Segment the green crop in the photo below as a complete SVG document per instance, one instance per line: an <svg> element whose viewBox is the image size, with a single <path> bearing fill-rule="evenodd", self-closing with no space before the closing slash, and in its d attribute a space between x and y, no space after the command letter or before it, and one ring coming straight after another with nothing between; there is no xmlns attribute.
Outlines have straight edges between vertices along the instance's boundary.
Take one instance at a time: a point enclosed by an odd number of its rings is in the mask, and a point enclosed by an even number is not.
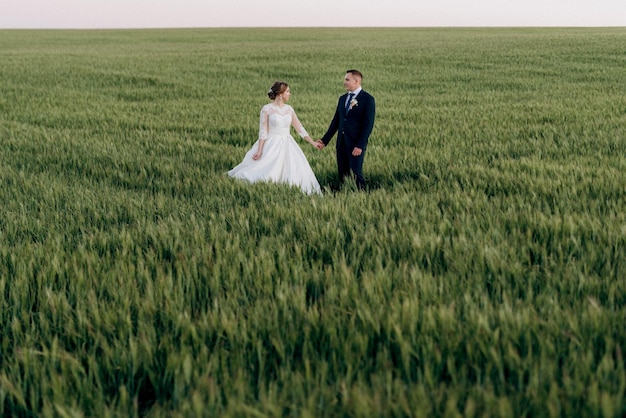
<svg viewBox="0 0 626 418"><path fill-rule="evenodd" d="M626 410L626 48L624 28L360 29L293 29L0 31L0 413L4 416L49 416L400 417L625 416ZM272 184L247 184L225 176L257 139L260 109L268 101L266 91L276 79L291 84L291 104L313 139L321 138L331 119L347 68L364 72L363 87L377 98L377 120L363 168L370 190L359 193L352 182L338 188L333 144L321 152L299 141L324 190L323 196L308 197L295 188Z"/></svg>

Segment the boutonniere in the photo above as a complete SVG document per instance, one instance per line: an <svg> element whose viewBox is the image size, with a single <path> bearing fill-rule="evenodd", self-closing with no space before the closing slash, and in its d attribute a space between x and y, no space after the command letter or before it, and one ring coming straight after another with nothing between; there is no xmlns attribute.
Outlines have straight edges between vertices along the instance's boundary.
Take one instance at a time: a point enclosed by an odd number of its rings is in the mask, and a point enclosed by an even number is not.
<svg viewBox="0 0 626 418"><path fill-rule="evenodd" d="M357 102L356 98L353 98L350 102L349 110L350 109L351 111L353 107L358 106L358 100Z"/></svg>

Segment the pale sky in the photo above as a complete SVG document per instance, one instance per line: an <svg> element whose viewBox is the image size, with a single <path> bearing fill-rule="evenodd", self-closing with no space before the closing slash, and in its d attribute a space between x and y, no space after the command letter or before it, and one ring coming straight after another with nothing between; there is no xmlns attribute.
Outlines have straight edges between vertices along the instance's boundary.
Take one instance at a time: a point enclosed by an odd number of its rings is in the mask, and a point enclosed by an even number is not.
<svg viewBox="0 0 626 418"><path fill-rule="evenodd" d="M355 0L349 1L331 0L76 0L0 0L0 28L135 28L210 27L378 27L405 26L414 27L451 26L615 26L626 27L626 0Z"/></svg>

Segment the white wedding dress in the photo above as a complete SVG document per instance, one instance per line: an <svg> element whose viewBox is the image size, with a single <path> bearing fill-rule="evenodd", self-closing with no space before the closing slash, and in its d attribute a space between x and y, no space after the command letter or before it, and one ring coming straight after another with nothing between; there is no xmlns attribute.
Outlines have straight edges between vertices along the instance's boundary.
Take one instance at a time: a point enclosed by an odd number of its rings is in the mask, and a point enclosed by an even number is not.
<svg viewBox="0 0 626 418"><path fill-rule="evenodd" d="M242 162L227 173L229 176L251 182L266 182L285 183L299 187L303 192L310 195L314 193L321 194L321 188L303 152L289 132L292 125L302 138L309 136L298 119L292 107L285 104L281 106L271 103L266 105L261 109L260 118L259 139L246 154ZM260 140L265 140L262 155L257 161L252 158L258 149Z"/></svg>

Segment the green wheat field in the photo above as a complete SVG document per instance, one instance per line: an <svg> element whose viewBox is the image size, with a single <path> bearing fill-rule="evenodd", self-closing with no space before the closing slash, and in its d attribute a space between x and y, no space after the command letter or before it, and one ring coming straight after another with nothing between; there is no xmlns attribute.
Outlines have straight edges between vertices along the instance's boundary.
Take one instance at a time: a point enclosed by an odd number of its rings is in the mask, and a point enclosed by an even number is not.
<svg viewBox="0 0 626 418"><path fill-rule="evenodd" d="M0 30L0 415L24 417L537 417L623 417L626 411L626 28L569 28L291 29L198 29L79 31ZM257 139L260 108L268 101L266 91L276 79L291 84L291 104L313 139L321 138L331 119L347 68L364 72L363 87L377 98L377 120L363 168L370 189L360 193L351 181L338 188L334 144L319 152L294 134L324 189L323 196L306 196L296 188L272 184L248 184L225 176Z"/></svg>

